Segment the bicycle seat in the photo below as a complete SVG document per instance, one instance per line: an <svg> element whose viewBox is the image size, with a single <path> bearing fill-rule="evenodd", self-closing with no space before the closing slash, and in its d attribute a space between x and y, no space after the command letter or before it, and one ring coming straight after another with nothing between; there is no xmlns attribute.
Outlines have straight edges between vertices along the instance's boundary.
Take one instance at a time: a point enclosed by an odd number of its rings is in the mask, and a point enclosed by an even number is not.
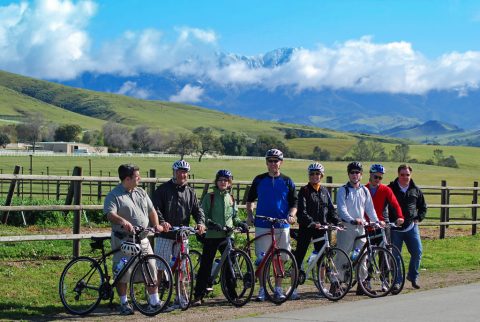
<svg viewBox="0 0 480 322"><path fill-rule="evenodd" d="M92 242L90 244L91 248L94 249L102 249L103 247L103 242L108 239L110 239L110 237L103 237L105 236L100 237L92 236L91 238Z"/></svg>

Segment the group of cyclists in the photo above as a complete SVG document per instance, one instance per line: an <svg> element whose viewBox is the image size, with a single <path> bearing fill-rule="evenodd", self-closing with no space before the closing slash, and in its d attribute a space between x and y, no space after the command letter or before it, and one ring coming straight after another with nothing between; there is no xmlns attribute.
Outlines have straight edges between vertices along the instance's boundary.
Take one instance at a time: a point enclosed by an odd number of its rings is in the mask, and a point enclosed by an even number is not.
<svg viewBox="0 0 480 322"><path fill-rule="evenodd" d="M422 192L411 179L413 169L404 163L398 167L398 177L387 186L381 182L386 171L381 164L373 164L370 168L368 185L360 184L364 169L360 162L353 161L347 165L348 182L337 190L337 209L333 204L329 191L320 183L325 174L325 167L316 161L307 167L308 183L297 191L294 181L280 171L285 158L279 149L269 149L265 155L267 171L254 178L248 193L246 207L247 217L245 222L241 221L237 214L238 207L231 193L233 174L224 168L216 173L213 190L205 195L199 203L194 190L188 184L189 163L184 160L175 161L172 166L173 174L172 179L160 185L155 191L151 199L138 185L140 180L139 167L130 164L121 165L118 170L121 183L107 195L104 205L104 212L112 225L112 247L120 245L133 231L133 226L153 226L160 237L156 237L154 250L146 238L141 243L143 250L148 253L154 253L168 260L174 255L175 234L170 230L175 226L189 226L191 217L195 220L197 233L202 236L203 250L199 269L197 274L192 306L202 305L206 294L211 290L210 273L217 251L228 234L222 227L238 227L246 231L253 224L256 236L270 231L271 223L261 218L268 217L284 219L273 226L278 247L290 250L290 226L298 221L297 246L293 253L300 271L311 240L323 234L322 227L327 224L342 225L346 228L337 232L336 246L349 255L356 248L361 249L366 239L357 237L365 234L365 223L372 222L384 227L386 222L394 222L396 227L391 230L390 236L392 243L401 251L404 242L411 256L406 277L416 289L420 288L418 281L422 247L417 223L425 218L427 208ZM118 283L117 289L120 299L120 314L127 315L135 313L127 299L127 283ZM255 252L257 259L265 255L271 244L271 238L259 238L255 243ZM150 306L160 305L158 293L153 289L148 293ZM286 298L281 286L275 288L273 296L279 299ZM265 301L265 290L260 287L256 301ZM300 299L300 295L297 288L291 295L290 300ZM178 297L167 310L179 308ZM324 245L323 241L313 244L317 251ZM113 256L113 268L117 265L120 256ZM403 277L398 274L395 289ZM362 294L362 289L357 286L357 294Z"/></svg>

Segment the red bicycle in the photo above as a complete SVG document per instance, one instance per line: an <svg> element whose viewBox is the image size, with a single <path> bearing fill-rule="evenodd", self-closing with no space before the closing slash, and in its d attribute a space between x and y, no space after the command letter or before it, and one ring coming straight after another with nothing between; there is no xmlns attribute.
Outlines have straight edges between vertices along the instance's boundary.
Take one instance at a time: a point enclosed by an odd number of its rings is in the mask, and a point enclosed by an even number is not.
<svg viewBox="0 0 480 322"><path fill-rule="evenodd" d="M281 304L290 298L297 285L299 273L296 261L294 256L288 249L280 248L279 249L275 235L275 224L280 223L287 223L286 219L281 219L257 215L256 217L267 221L271 224L270 231L260 235L251 240L249 232L247 232L247 242L244 249L251 258L251 244L258 239L269 237L271 238L271 245L259 263L254 275L260 280L261 287L264 288L266 297L275 304Z"/></svg>

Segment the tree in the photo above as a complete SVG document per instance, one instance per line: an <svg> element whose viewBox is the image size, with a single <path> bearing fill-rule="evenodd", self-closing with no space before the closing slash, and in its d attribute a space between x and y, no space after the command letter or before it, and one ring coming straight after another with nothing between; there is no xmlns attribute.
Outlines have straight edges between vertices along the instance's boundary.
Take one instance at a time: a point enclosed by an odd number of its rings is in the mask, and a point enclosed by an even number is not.
<svg viewBox="0 0 480 322"><path fill-rule="evenodd" d="M132 134L132 146L135 150L139 150L143 152L151 150L151 147L153 142L152 137L151 137L149 132L149 128L145 126L140 126L136 128L135 128Z"/></svg>
<svg viewBox="0 0 480 322"><path fill-rule="evenodd" d="M258 156L264 156L267 150L274 148L281 150L284 154L284 155L288 153L288 149L286 145L280 140L277 137L269 135L259 135L254 143L248 147L248 154Z"/></svg>
<svg viewBox="0 0 480 322"><path fill-rule="evenodd" d="M195 129L194 128L193 133L197 136L199 140L199 144L196 152L200 153L198 161L201 162L202 157L209 152L221 152L223 148L219 137L215 135L212 128L199 127Z"/></svg>
<svg viewBox="0 0 480 322"><path fill-rule="evenodd" d="M403 143L404 144L402 144L395 146L394 150L392 150L390 154L391 156L391 161L402 162L407 162L409 159L409 147L408 145Z"/></svg>
<svg viewBox="0 0 480 322"><path fill-rule="evenodd" d="M310 156L310 158L316 160L327 161L331 159L331 156L329 151L325 149L321 149L319 146L315 146L313 150L313 152Z"/></svg>
<svg viewBox="0 0 480 322"><path fill-rule="evenodd" d="M18 141L22 141L26 143L31 143L33 150L35 154L36 144L42 137L42 129L45 125L45 121L42 115L38 113L34 114L28 115L24 123L17 124L16 128Z"/></svg>
<svg viewBox="0 0 480 322"><path fill-rule="evenodd" d="M103 145L103 136L100 130L92 130L94 131L89 130L84 132L82 137L81 142L84 143L92 145Z"/></svg>
<svg viewBox="0 0 480 322"><path fill-rule="evenodd" d="M0 133L0 146L4 148L6 148L7 144L11 143L10 139L8 135L4 133Z"/></svg>
<svg viewBox="0 0 480 322"><path fill-rule="evenodd" d="M440 165L445 157L444 158L443 151L444 150L439 149L435 149L433 152L433 157L435 164Z"/></svg>
<svg viewBox="0 0 480 322"><path fill-rule="evenodd" d="M109 123L104 124L103 128L104 144L106 145L114 151L126 151L131 145L131 140L130 129L126 126L111 122L107 122Z"/></svg>
<svg viewBox="0 0 480 322"><path fill-rule="evenodd" d="M362 139L353 147L352 152L352 156L354 160L360 161L364 161L371 160L371 153L370 149L365 140Z"/></svg>
<svg viewBox="0 0 480 322"><path fill-rule="evenodd" d="M447 167L458 168L459 167L454 156L452 155L450 155L450 156L443 159L440 165L443 166Z"/></svg>
<svg viewBox="0 0 480 322"><path fill-rule="evenodd" d="M75 124L63 124L65 125L61 125L55 130L54 135L54 140L56 141L71 142L78 141L79 136L82 132L82 128L79 125Z"/></svg>
<svg viewBox="0 0 480 322"><path fill-rule="evenodd" d="M194 152L198 149L200 142L197 136L192 134L181 133L176 139L172 141L170 151L170 153L180 154L180 159L184 159L184 156L190 154Z"/></svg>
<svg viewBox="0 0 480 322"><path fill-rule="evenodd" d="M231 132L225 134L220 137L220 141L223 147L223 150L226 155L235 155L233 156L246 155L247 153L247 149L249 141L250 141L246 134L242 133Z"/></svg>

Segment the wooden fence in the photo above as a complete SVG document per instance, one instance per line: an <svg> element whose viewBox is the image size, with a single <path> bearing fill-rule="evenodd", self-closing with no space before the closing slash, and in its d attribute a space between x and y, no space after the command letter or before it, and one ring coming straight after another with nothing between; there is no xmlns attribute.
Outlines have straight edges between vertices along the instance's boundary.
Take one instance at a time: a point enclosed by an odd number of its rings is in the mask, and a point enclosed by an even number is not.
<svg viewBox="0 0 480 322"><path fill-rule="evenodd" d="M14 212L21 213L31 211L73 211L74 217L72 234L54 235L14 236L0 236L0 242L28 241L41 240L74 240L74 255L79 255L80 239L90 238L92 234L81 234L81 220L82 212L86 210L103 210L102 200L105 196L120 181L115 177L83 176L81 168L76 167L73 171L73 176L27 175L20 175L20 169L16 167L14 174L0 174L0 186L8 186L8 190L0 190L0 196L6 195L6 201L4 206L0 206L1 220L3 224L8 223L9 213ZM422 226L440 226L439 238L445 238L446 229L450 226L457 225L471 225L471 234L475 236L479 222L477 219L478 199L479 186L477 181L470 187L448 187L446 181L442 181L440 186L420 186L426 196L439 199L439 203L428 203L428 209L440 209L439 221L435 221L427 216L427 220L421 223ZM19 190L23 190L21 196L35 198L63 200L65 197L65 205L27 206L12 206L11 202L14 195L20 196ZM240 208L245 208L246 199L251 181L235 181L232 190ZM142 179L142 187L151 195L158 184L165 182L171 178L155 178L155 170L150 170L149 177ZM191 179L189 184L197 190L197 195L201 197L208 192L213 183L208 180ZM331 192L335 204L337 189L344 184L335 184L332 177L327 177L324 184ZM466 219L466 214L461 218L452 218L450 209L467 209L470 213ZM452 201L453 197L459 197L464 200L471 197L471 203L456 203ZM88 205L83 203L89 201L94 201L98 204ZM44 187L55 187L54 191L50 193L49 189ZM299 183L296 187L301 187L305 183ZM25 194L25 186L29 189Z"/></svg>

